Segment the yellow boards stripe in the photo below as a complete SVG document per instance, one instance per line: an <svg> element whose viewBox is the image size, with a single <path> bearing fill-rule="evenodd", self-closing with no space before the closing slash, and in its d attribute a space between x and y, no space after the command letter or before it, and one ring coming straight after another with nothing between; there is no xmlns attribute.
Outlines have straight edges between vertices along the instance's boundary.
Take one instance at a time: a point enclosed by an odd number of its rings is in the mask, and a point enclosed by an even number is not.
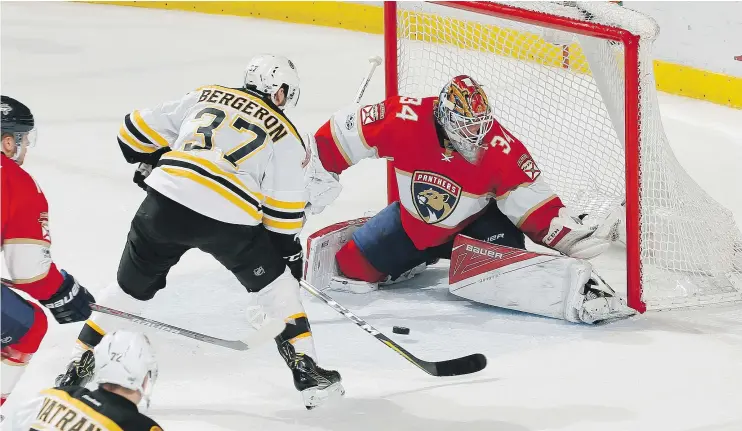
<svg viewBox="0 0 742 431"><path fill-rule="evenodd" d="M143 119L138 111L134 111L133 114L134 120L139 129L151 138L155 138L154 139L160 147L168 147L169 143L157 132L150 127Z"/></svg>
<svg viewBox="0 0 742 431"><path fill-rule="evenodd" d="M217 193L252 216L257 222L261 222L262 218L261 214L252 206L243 199L237 196L230 190L224 187L212 178L206 177L192 171L186 167L164 166L160 166L160 169L171 175L190 179L208 188Z"/></svg>

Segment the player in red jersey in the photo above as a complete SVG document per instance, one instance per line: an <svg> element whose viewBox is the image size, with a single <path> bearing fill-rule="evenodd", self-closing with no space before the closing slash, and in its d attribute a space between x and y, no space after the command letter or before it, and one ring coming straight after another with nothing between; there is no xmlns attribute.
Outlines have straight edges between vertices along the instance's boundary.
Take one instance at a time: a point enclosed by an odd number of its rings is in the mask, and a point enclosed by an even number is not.
<svg viewBox="0 0 742 431"><path fill-rule="evenodd" d="M461 75L447 83L438 97L392 97L378 104L344 109L338 112L316 132L312 146L321 165L330 173L338 174L362 159L372 157L393 159L400 200L388 206L357 229L335 255L338 268L345 278L370 283L385 283L410 277L437 259L451 257L454 238L460 233L487 242L520 249L525 249L525 234L533 241L575 258L586 259L602 253L610 244L610 229L606 225L596 233L597 225L589 226L569 211L542 177L537 165L524 145L494 118L487 96L481 86L469 76ZM579 278L567 273L564 277L578 279L573 290L580 290L590 279L590 269L582 265ZM606 287L595 295L612 295L612 290Z"/></svg>
<svg viewBox="0 0 742 431"><path fill-rule="evenodd" d="M59 324L82 321L91 316L90 303L95 301L93 296L70 275L57 269L52 260L49 249L51 244L47 201L39 186L31 176L20 167L24 160L27 149L35 140L34 118L28 107L13 98L2 96L1 104L2 152L0 158L2 213L2 251L13 288L24 292L48 308ZM32 356L37 350L47 330L47 317L40 306L27 300L3 283L2 288L2 363L0 367L2 396L0 404L4 403L25 370Z"/></svg>

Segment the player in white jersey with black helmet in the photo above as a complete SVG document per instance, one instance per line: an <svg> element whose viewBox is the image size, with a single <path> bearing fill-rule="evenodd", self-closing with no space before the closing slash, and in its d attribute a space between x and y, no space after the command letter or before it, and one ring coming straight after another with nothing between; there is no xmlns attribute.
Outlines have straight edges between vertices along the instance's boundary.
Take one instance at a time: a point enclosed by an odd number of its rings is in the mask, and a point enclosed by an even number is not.
<svg viewBox="0 0 742 431"><path fill-rule="evenodd" d="M47 389L17 412L13 418L11 431L47 430L54 431L88 430L103 431L162 431L161 427L152 419L140 412L140 407L145 408L149 405L151 393L157 378L158 368L150 342L144 334L125 331L115 331L105 336L94 350L96 389L92 391L80 386L73 386Z"/></svg>
<svg viewBox="0 0 742 431"><path fill-rule="evenodd" d="M313 407L327 396L343 392L339 373L318 368L310 326L300 298L298 280L302 276L303 252L297 236L304 224L304 211L309 196L304 178L308 157L301 137L284 113L284 109L295 106L299 98L299 78L294 64L285 57L262 55L252 59L245 72L244 87L238 88L210 85L196 89L181 99L149 109L136 110L126 116L117 140L127 161L140 164L133 180L149 192L132 222L118 272L117 282L101 294L98 302L135 313L165 285L168 272L188 249L197 248L211 255L234 274L244 287L255 296L250 319L256 328L268 319L286 321L286 328L276 339L280 352L293 373L295 387L303 394L307 408ZM112 317L95 313L80 332L74 360L57 380L58 385L78 385L85 381L84 370L78 365L83 351L94 347L115 322Z"/></svg>

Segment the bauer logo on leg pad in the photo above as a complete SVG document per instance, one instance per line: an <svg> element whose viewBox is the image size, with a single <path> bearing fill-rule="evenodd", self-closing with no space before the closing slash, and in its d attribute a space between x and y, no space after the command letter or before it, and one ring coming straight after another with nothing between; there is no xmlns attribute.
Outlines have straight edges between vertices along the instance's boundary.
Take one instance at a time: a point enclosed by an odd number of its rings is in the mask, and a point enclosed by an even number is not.
<svg viewBox="0 0 742 431"><path fill-rule="evenodd" d="M463 235L458 235L454 242L449 272L449 281L451 285L509 265L514 263L546 256L541 254L515 248L483 242Z"/></svg>

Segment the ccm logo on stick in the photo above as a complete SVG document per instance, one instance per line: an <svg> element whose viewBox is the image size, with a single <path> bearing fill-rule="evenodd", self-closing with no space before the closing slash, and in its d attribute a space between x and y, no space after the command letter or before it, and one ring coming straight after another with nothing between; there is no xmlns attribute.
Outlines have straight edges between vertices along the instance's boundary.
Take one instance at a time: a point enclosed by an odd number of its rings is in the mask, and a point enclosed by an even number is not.
<svg viewBox="0 0 742 431"><path fill-rule="evenodd" d="M468 251L485 256L495 258L501 258L503 257L502 253L496 252L492 250L488 250L483 248L477 247L470 245L466 244L466 251Z"/></svg>

